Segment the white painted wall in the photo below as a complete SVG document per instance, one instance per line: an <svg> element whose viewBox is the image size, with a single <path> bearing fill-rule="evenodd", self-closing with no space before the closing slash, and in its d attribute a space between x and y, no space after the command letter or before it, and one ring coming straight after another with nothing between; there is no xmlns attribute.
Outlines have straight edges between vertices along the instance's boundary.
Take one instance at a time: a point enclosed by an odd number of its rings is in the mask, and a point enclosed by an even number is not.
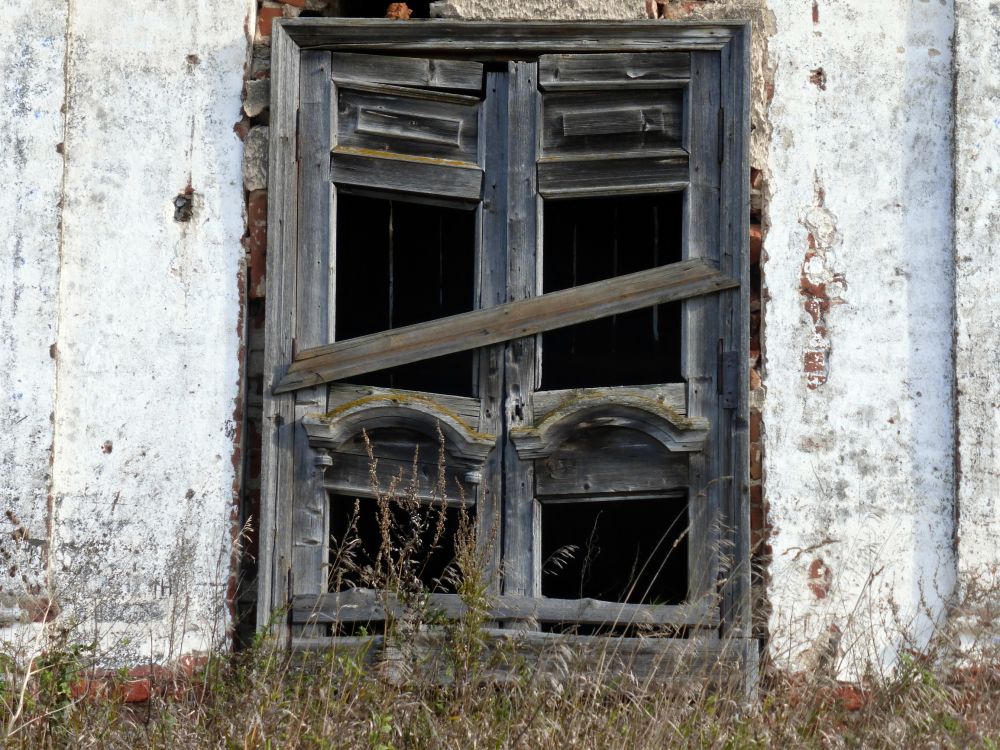
<svg viewBox="0 0 1000 750"><path fill-rule="evenodd" d="M0 6L0 185L0 222L3 228L0 238L0 515L0 617L20 619L17 598L34 591L44 592L48 500L56 372L49 348L58 339L59 215L63 161L56 148L63 139L64 121L60 111L64 98L65 0L45 0L29 3L10 3ZM22 527L27 536L12 537Z"/></svg>
<svg viewBox="0 0 1000 750"><path fill-rule="evenodd" d="M991 243L997 235L997 75L981 61L998 57L999 20L989 0L957 0L957 226L952 214L952 0L817 0L818 22L802 0L735 0L666 6L678 17L751 17L756 24L753 161L765 173L765 489L774 530L769 596L774 653L781 665L814 665L838 640L845 675L869 659L886 664L909 637L921 641L939 619L960 571L966 584L997 560L997 410L1000 382L992 368L1000 328L990 299L1000 281ZM0 9L2 215L7 223L0 279L0 506L14 511L38 550L51 533L56 547L47 584L43 555L18 555L32 585L52 589L68 612L116 646L121 659L174 655L206 646L224 625L233 496L234 409L238 393L242 201L237 121L250 0L124 4L98 0L35 0ZM638 0L450 0L441 10L465 18L642 18ZM803 305L802 273L834 299L820 331ZM195 192L195 214L190 223L174 222L172 200L190 184ZM811 389L802 363L809 352L827 354L826 380ZM957 555L953 540L956 494L961 510ZM811 71L823 67L826 90L810 82ZM23 593L16 575L2 590ZM65 166L55 147L65 139Z"/></svg>
<svg viewBox="0 0 1000 750"><path fill-rule="evenodd" d="M963 593L975 597L991 590L994 607L1000 590L1000 555L997 550L1000 533L1000 377L997 370L997 353L1000 349L1000 316L996 304L1000 281L1000 260L996 247L1000 237L1000 69L1000 4L986 0L955 0L959 16L956 31L956 141L955 254L957 299L956 314L956 351L959 486L958 564ZM966 638L975 638L987 623L976 616L975 606L966 625ZM996 643L1000 643L1000 627L994 621L992 633ZM978 603L989 605L989 598Z"/></svg>
<svg viewBox="0 0 1000 750"><path fill-rule="evenodd" d="M113 3L40 0L0 7L0 179L0 213L4 218L0 281L0 506L7 515L0 523L4 612L15 616L23 594L52 593L69 617L104 630L110 621L127 623L133 654L163 653L187 631L186 650L201 647L221 620L227 574L233 479L233 410L237 392L241 212L240 145L234 133L246 46L242 25L249 3L239 0L200 10L182 1L129 10ZM172 198L190 182L197 192L197 210L190 224L174 224ZM54 576L46 578L47 549L55 532ZM55 503L54 529L48 529L50 495Z"/></svg>
<svg viewBox="0 0 1000 750"><path fill-rule="evenodd" d="M819 2L819 24L813 22L808 4L775 0L770 3L778 29L768 45L775 71L768 183L770 187L765 271L769 302L766 307L766 491L775 528L770 592L776 656L794 658L810 648L817 657L839 630L849 667L891 662L907 636L921 642L939 619L955 584L951 542L953 501L953 447L951 333L952 290L951 55L952 10L950 2ZM826 259L806 269L813 280L842 275L828 319L829 371L827 383L811 391L802 370L804 353L816 348L816 332L799 292L810 230ZM810 83L810 71L822 66L827 77L826 91ZM823 599L808 584L819 583L829 570L830 591Z"/></svg>

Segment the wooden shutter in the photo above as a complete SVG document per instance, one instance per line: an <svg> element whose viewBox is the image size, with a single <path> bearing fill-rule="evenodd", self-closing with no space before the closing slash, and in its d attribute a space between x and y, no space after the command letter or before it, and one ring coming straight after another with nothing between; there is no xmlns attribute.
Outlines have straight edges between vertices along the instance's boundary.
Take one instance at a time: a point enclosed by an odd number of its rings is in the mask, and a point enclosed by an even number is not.
<svg viewBox="0 0 1000 750"><path fill-rule="evenodd" d="M502 521L504 582L494 620L593 625L628 622L669 625L709 634L741 624L747 571L722 567L716 549L732 540L738 565L747 560L743 532L726 526L742 517L745 413L745 262L741 200L745 195L744 90L732 56L741 53L723 32L696 30L657 47L610 28L606 46L592 42L591 32L542 44L545 29L505 43L509 29L489 27L487 58L538 60L485 66L474 60L472 28L450 31L465 42L440 58L360 53L392 46L378 36L331 51L301 51L298 66L279 68L272 138L272 230L286 251L269 265L269 323L270 411L277 418L265 456L270 506L276 510L271 549L292 558L264 560L271 580L261 586L270 603L289 602L297 634L316 634L314 624L386 615L373 592L325 593L327 492L360 493L365 463L357 437L365 426L425 430L440 423L448 444L449 471L488 516ZM478 228L474 309L459 315L338 340L334 295L337 200L347 194L473 208ZM661 496L681 490L688 496L692 539L687 601L676 605L543 598L540 591L539 510L546 503L597 497ZM654 195L683 195L682 258L640 271L545 294L543 269L546 202ZM620 314L680 300L681 376L675 381L616 387L541 390L545 331ZM478 391L473 398L352 383L378 370L472 349L477 350ZM396 52L419 53L436 45L410 37ZM439 596L435 605L457 614L461 604ZM725 578L721 607L715 599L717 579ZM378 27L391 36L410 27ZM288 39L278 34L276 55Z"/></svg>

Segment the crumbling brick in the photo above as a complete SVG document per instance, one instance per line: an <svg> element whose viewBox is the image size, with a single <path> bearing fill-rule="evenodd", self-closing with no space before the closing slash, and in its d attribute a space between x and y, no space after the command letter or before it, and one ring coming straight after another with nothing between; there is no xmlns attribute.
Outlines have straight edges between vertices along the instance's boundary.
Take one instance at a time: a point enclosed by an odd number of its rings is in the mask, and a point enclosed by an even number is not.
<svg viewBox="0 0 1000 750"><path fill-rule="evenodd" d="M262 4L258 11L257 19L258 23L257 32L259 37L265 38L271 36L273 20L284 16L284 5L278 2L274 2L271 0L266 0Z"/></svg>
<svg viewBox="0 0 1000 750"><path fill-rule="evenodd" d="M249 256L249 299L259 299L264 297L266 284L265 277L267 233L267 190L255 190L248 195L247 216L248 226L246 246Z"/></svg>
<svg viewBox="0 0 1000 750"><path fill-rule="evenodd" d="M252 127L244 142L244 154L242 172L244 187L248 192L267 189L267 172L269 128L265 126Z"/></svg>

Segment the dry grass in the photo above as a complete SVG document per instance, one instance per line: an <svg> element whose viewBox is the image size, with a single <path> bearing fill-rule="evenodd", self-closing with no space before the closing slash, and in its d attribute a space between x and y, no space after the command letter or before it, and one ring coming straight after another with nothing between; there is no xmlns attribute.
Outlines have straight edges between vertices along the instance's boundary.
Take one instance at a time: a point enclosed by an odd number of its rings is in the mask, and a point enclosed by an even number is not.
<svg viewBox="0 0 1000 750"><path fill-rule="evenodd" d="M293 659L282 645L263 637L245 652L232 653L219 649L194 673L172 679L165 671L153 672L153 697L141 705L121 701L129 677L123 672L109 690L86 689L99 655L67 634L33 662L9 656L0 661L0 746L7 748L369 748L379 750L410 748L553 748L909 748L1000 748L1000 656L983 656L974 668L946 667L954 638L945 632L921 654L905 653L895 673L850 686L818 674L786 675L767 671L751 697L740 689L646 685L570 668L557 681L508 663L503 683L482 679L483 631L490 587L481 563L489 556L466 517L458 535L451 582L470 612L459 622L444 623L427 612L418 581L419 558L431 550L416 537L441 542L440 511L426 515L413 500L415 481L397 497L403 479L383 491L372 471L383 542L373 565L363 568L353 562L357 540L344 539L335 558L367 585L388 588L410 603L414 613L386 626L386 641L404 645L414 632L436 627L443 632L440 660L447 682L406 679L366 666L364 657L344 652L324 652ZM409 516L398 524L394 503Z"/></svg>
<svg viewBox="0 0 1000 750"><path fill-rule="evenodd" d="M9 689L3 694L4 748L86 747L227 748L343 747L348 748L663 748L886 747L997 748L1000 737L1000 665L994 664L941 677L914 658L889 682L857 688L804 678L767 680L753 700L724 693L679 694L666 689L638 689L591 679L565 681L557 685L526 679L501 686L458 684L448 687L389 684L354 661L327 654L316 658L307 669L291 665L282 651L263 641L247 653L214 657L194 680L141 706L127 706L108 698L72 697L71 683L80 677L70 657L38 666L20 711L18 689Z"/></svg>

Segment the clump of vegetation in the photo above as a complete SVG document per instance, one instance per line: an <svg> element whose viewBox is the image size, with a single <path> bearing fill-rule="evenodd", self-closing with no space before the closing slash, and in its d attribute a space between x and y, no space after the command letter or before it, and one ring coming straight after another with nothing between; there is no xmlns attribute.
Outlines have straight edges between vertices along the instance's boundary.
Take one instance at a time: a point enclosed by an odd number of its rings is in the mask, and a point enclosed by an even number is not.
<svg viewBox="0 0 1000 750"><path fill-rule="evenodd" d="M217 651L187 673L148 670L149 700L126 703L136 678L125 673L94 680L97 651L66 632L33 660L12 654L0 657L0 746L7 748L368 748L378 750L413 748L614 748L911 748L996 748L1000 746L1000 654L982 652L974 667L947 666L938 647L954 641L946 634L921 653L906 653L893 674L873 676L861 684L842 684L826 673L790 675L766 669L751 693L741 683L644 683L599 669L574 670L572 657L557 653L549 660L567 665L554 680L485 638L494 589L488 571L493 539L480 539L474 517L461 506L457 531L451 536L453 559L438 584L462 598L463 615L449 618L435 611L421 565L444 543L444 459L440 459L436 502L417 502L415 476L380 488L372 454L372 486L380 532L380 549L363 556L350 529L334 547L331 583L336 589L351 580L384 592L387 617L377 637L361 626L336 647L305 654L289 652L286 641L262 635L244 652ZM434 664L434 674L407 668L420 660L407 648L428 632L437 633L441 654ZM395 654L403 669L373 669L375 647Z"/></svg>

